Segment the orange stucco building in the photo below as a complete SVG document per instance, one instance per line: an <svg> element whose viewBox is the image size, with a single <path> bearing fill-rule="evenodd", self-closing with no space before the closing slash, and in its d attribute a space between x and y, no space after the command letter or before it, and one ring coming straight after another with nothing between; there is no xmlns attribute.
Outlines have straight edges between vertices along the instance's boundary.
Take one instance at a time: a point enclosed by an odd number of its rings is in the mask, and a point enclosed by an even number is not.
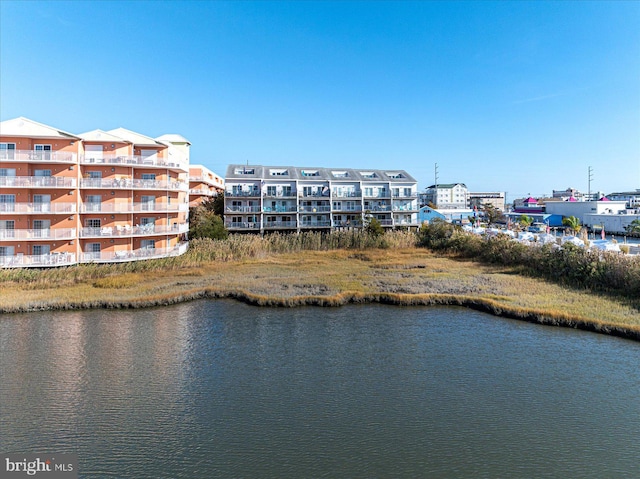
<svg viewBox="0 0 640 479"><path fill-rule="evenodd" d="M96 130L81 134L72 134L22 117L0 123L0 267L41 267L91 262L117 262L179 255L187 250L189 194L189 142L178 135L166 135L155 139L121 128L109 131Z"/></svg>
<svg viewBox="0 0 640 479"><path fill-rule="evenodd" d="M209 169L202 165L190 165L189 172L189 185L190 207L196 207L206 199L216 196L220 193L224 192L224 179Z"/></svg>

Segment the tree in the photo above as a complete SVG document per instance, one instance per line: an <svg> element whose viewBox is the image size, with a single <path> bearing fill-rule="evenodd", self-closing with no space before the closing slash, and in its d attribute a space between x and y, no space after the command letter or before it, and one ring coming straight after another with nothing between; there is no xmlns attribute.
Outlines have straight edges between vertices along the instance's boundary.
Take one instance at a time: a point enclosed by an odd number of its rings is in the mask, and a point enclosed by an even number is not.
<svg viewBox="0 0 640 479"><path fill-rule="evenodd" d="M381 224L379 220L371 215L369 211L367 210L364 217L364 228L367 233L375 237L379 236L384 234L384 229Z"/></svg>
<svg viewBox="0 0 640 479"><path fill-rule="evenodd" d="M629 233L634 234L632 233L640 234L640 220L636 219L631 222L625 229L627 233Z"/></svg>
<svg viewBox="0 0 640 479"><path fill-rule="evenodd" d="M219 193L216 197L212 197L205 200L199 205L190 209L189 218L189 238L201 238L224 239L228 237L228 232L224 225L223 217L224 207L224 193Z"/></svg>
<svg viewBox="0 0 640 479"><path fill-rule="evenodd" d="M577 217L573 216L568 216L570 217L564 217L562 221L562 224L568 228L573 234L577 236L580 231L582 227L580 221Z"/></svg>
<svg viewBox="0 0 640 479"><path fill-rule="evenodd" d="M482 211L489 224L490 225L497 222L502 216L501 211L496 208L493 204L487 203L483 205Z"/></svg>
<svg viewBox="0 0 640 479"><path fill-rule="evenodd" d="M525 214L524 214L520 216L518 221L522 228L525 229L532 225L534 221L534 219L533 218Z"/></svg>

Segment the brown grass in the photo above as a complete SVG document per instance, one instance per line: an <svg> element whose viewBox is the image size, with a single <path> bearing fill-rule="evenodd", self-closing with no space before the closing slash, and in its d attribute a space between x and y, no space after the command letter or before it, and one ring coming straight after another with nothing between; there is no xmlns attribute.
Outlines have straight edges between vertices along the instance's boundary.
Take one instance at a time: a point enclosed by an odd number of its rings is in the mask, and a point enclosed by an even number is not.
<svg viewBox="0 0 640 479"><path fill-rule="evenodd" d="M640 339L640 300L617 298L569 289L538 279L516 275L514 269L445 258L421 248L393 248L389 249L310 251L283 254L271 253L239 260L187 262L183 265L176 263L166 271L149 267L147 272L119 272L107 267L108 275L85 272L59 282L43 284L43 279L36 274L30 281L6 281L1 284L0 312L11 312L53 309L107 308L136 308L173 303L199 298L233 298L261 306L298 306L303 305L336 306L351 303L377 302L401 305L460 305L500 315L546 324L563 325ZM92 275L98 276L88 282L85 278Z"/></svg>

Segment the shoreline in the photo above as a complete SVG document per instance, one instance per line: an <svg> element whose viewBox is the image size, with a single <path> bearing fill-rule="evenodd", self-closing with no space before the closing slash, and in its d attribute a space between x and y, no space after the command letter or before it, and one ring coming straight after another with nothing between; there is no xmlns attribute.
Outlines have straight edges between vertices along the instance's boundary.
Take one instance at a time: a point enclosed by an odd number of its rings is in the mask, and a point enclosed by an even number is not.
<svg viewBox="0 0 640 479"><path fill-rule="evenodd" d="M556 315L543 311L533 309L526 311L519 309L511 309L490 299L484 298L459 296L444 294L420 294L410 295L394 293L340 293L334 296L296 296L288 298L266 297L242 291L224 293L206 289L185 294L155 299L141 299L118 303L102 301L60 304L51 304L46 307L30 309L0 310L0 314L19 314L50 311L76 311L96 309L114 310L127 309L142 309L166 306L204 299L232 299L252 306L288 308L303 307L340 307L352 304L382 304L403 307L447 306L462 307L486 313L498 317L517 320L540 325L577 329L636 341L640 341L640 326L621 326L568 315Z"/></svg>
<svg viewBox="0 0 640 479"><path fill-rule="evenodd" d="M521 275L517 269L448 258L421 248L398 248L369 250L336 250L274 254L222 262L200 262L177 265L173 268L145 271L109 270L97 268L75 271L77 278L68 274L44 273L26 281L6 281L1 284L0 315L48 311L99 309L133 309L164 306L199 299L232 299L256 306L271 307L298 307L305 306L336 307L351 304L377 303L401 306L461 306L502 317L538 324L572 328L640 341L640 301L569 288L540 279Z"/></svg>

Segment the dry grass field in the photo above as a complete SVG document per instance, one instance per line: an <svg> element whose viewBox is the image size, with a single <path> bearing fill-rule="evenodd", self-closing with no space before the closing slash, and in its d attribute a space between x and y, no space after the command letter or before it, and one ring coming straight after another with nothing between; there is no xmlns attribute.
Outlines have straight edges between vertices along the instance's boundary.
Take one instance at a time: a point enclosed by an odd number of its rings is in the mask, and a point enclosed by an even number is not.
<svg viewBox="0 0 640 479"><path fill-rule="evenodd" d="M223 261L177 262L169 269L153 269L130 272L116 269L100 271L99 266L85 272L69 269L67 273L35 273L26 280L17 281L5 278L0 283L0 310L4 313L53 309L106 308L132 308L166 304L204 297L231 297L257 305L278 306L318 305L337 306L351 302L382 302L401 305L436 304L462 305L501 315L542 323L575 327L640 339L640 300L618 298L570 289L538 279L517 275L514 269L451 259L433 253L423 248L408 248L313 251L300 251L293 253L274 253L247 258Z"/></svg>

